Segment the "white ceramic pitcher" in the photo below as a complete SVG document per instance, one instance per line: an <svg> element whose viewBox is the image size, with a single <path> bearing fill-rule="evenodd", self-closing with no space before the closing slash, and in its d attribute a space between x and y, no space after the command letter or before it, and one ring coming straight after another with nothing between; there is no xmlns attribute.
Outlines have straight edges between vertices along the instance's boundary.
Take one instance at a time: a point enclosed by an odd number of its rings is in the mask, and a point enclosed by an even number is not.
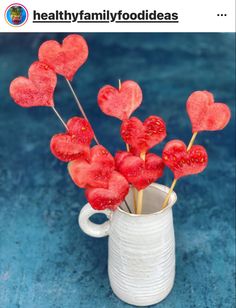
<svg viewBox="0 0 236 308"><path fill-rule="evenodd" d="M163 210L160 209L169 188L159 184L152 184L144 190L143 201L143 214L140 215L130 214L123 203L115 212L109 210L99 211L94 210L88 203L82 209L79 216L79 223L82 230L87 234L94 237L100 237L109 236L109 247L108 270L109 278L112 290L123 301L136 306L146 306L158 303L168 295L173 286L175 274L175 243L172 211L172 207L177 199L177 195L173 192L170 198L168 206ZM104 213L109 220L100 225L92 223L88 218L96 213ZM132 209L132 193L130 192L126 199Z"/></svg>

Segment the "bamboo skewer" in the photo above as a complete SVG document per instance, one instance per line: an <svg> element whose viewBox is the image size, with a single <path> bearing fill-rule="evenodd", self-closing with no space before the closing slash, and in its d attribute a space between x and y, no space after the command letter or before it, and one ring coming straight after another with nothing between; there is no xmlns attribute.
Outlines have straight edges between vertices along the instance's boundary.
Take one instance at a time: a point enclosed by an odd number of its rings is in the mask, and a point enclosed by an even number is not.
<svg viewBox="0 0 236 308"><path fill-rule="evenodd" d="M132 215L132 211L131 211L129 206L125 198L124 200L125 204L130 214L131 213Z"/></svg>
<svg viewBox="0 0 236 308"><path fill-rule="evenodd" d="M136 207L135 194L134 189L135 189L132 185L133 199L133 205L135 213L136 213ZM122 80L118 79L118 88L120 91L121 87L121 81ZM127 152L130 152L129 144L125 143ZM127 205L126 199L125 201L126 205ZM130 213L132 213L130 210L129 208Z"/></svg>
<svg viewBox="0 0 236 308"><path fill-rule="evenodd" d="M177 179L174 179L168 192L162 205L162 209L163 209L167 206L171 195L177 182ZM196 138L197 134L197 132L194 132L192 136L187 148L187 153L190 150Z"/></svg>
<svg viewBox="0 0 236 308"><path fill-rule="evenodd" d="M132 189L133 197L133 204L135 215L137 211L136 194L136 190L134 186L132 186L131 189ZM126 148L127 152L130 152L130 149L128 144L126 142Z"/></svg>
<svg viewBox="0 0 236 308"><path fill-rule="evenodd" d="M66 129L68 132L68 128L65 122L60 115L54 106L51 107L57 117Z"/></svg>
<svg viewBox="0 0 236 308"><path fill-rule="evenodd" d="M66 81L69 87L69 88L71 91L77 104L80 111L84 118L90 123L90 122L87 117L85 112L76 94L70 82L66 77L65 79ZM100 144L95 134L95 131L94 134L94 139L97 145L99 145ZM131 213L131 211L128 204L126 200L124 200L126 206L129 212Z"/></svg>
<svg viewBox="0 0 236 308"><path fill-rule="evenodd" d="M136 195L136 191L135 187L132 186L131 189L132 189L133 197L133 204L135 215L137 212L137 206ZM121 81L122 80L118 79L118 88L120 92L121 86ZM130 152L130 149L129 144L126 143L126 148L127 152Z"/></svg>
<svg viewBox="0 0 236 308"><path fill-rule="evenodd" d="M118 81L119 86L118 87L120 91L121 88L121 80L119 78Z"/></svg>
<svg viewBox="0 0 236 308"><path fill-rule="evenodd" d="M177 182L177 179L174 179L170 188L167 194L163 204L162 207L163 210L167 205L169 201L169 199L172 193Z"/></svg>
<svg viewBox="0 0 236 308"><path fill-rule="evenodd" d="M137 199L136 194L137 196L137 191L135 187L133 185L132 187L133 197L133 201L135 214L137 214Z"/></svg>
<svg viewBox="0 0 236 308"><path fill-rule="evenodd" d="M190 150L196 138L197 134L197 132L193 133L192 137L188 145L187 150L188 152Z"/></svg>
<svg viewBox="0 0 236 308"><path fill-rule="evenodd" d="M139 190L141 191L138 191L137 198L137 214L142 214L142 210L143 196L143 190ZM142 152L140 155L140 158L145 161L146 152Z"/></svg>
<svg viewBox="0 0 236 308"><path fill-rule="evenodd" d="M84 118L90 123L90 122L87 117L85 112L76 94L69 80L65 78L66 81L69 87L69 88L71 91L75 100L80 111ZM95 131L94 133L94 139L97 145L98 144L99 146L99 142L95 134Z"/></svg>

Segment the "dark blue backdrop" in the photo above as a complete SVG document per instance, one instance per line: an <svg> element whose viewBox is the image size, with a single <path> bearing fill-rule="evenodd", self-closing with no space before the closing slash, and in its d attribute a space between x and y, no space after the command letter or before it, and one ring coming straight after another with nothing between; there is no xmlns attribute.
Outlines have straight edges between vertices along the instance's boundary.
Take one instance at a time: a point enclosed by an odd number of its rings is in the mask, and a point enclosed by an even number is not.
<svg viewBox="0 0 236 308"><path fill-rule="evenodd" d="M235 86L234 33L210 34L84 34L90 49L89 61L78 72L73 83L101 142L113 152L124 147L119 135L119 120L102 115L96 103L97 90L106 83L117 85L119 79L135 79L143 88L144 100L142 106L135 114L143 119L152 114L161 115L167 123L168 135L167 140L178 138L188 142L191 136L190 124L185 109L186 99L192 91L206 89L213 92L217 101L227 102L234 114L231 122L224 131L200 134L196 141L207 148L209 156L209 166L202 174L182 179L177 185L178 203L174 209L176 237L177 271L173 292L158 307L163 308L202 307L234 307L234 256L235 252L234 233L235 130L234 105ZM49 151L49 142L52 135L63 130L50 108L23 109L15 105L9 96L8 89L10 81L18 75L26 75L29 65L36 59L38 46L46 39L62 39L65 34L0 34L0 222L0 307L7 308L21 307L25 308L118 307L129 307L114 296L109 286L107 274L107 238L95 239L84 235L77 225L77 216L85 201L83 193L70 181L65 164L55 159ZM63 78L59 78L55 97L57 107L65 119L79 114L76 106ZM168 171L160 182L170 185L172 177ZM164 143L157 146L154 151L160 154Z"/></svg>

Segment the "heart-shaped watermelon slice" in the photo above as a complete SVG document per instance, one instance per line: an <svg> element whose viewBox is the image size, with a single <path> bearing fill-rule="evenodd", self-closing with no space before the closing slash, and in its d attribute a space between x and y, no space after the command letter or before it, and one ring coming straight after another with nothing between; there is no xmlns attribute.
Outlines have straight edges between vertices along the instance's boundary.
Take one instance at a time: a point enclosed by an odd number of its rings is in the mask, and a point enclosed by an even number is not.
<svg viewBox="0 0 236 308"><path fill-rule="evenodd" d="M108 189L104 188L90 188L86 189L85 193L88 201L94 209L99 210L110 209L114 211L121 203L123 201L129 190L129 185L127 181L123 175L116 171L113 171L113 172L109 181Z"/></svg>
<svg viewBox="0 0 236 308"><path fill-rule="evenodd" d="M67 162L78 159L83 160L88 160L90 155L90 151L89 146L94 136L93 131L89 123L86 119L78 117L73 117L67 122L68 132L64 133L57 134L52 137L50 144L51 151L55 157L63 161Z"/></svg>
<svg viewBox="0 0 236 308"><path fill-rule="evenodd" d="M138 84L133 81L129 80L121 83L120 89L117 89L111 85L107 85L100 89L98 96L98 104L101 110L106 114L117 118L121 120L128 119L133 112L139 107L142 101L142 91Z"/></svg>
<svg viewBox="0 0 236 308"><path fill-rule="evenodd" d="M206 168L208 161L208 156L206 151L204 147L199 145L193 145L188 152L186 145L180 140L172 140L165 145L162 156L164 162L166 166L170 168L174 174L174 178L177 179L181 178L181 177L193 174L197 174L201 172Z"/></svg>
<svg viewBox="0 0 236 308"><path fill-rule="evenodd" d="M145 152L156 145L163 141L166 136L166 127L165 123L162 118L153 115L149 117L142 123L138 118L134 117L124 121L121 126L121 135L124 142L130 145L132 149L132 151L137 153L140 152Z"/></svg>
<svg viewBox="0 0 236 308"><path fill-rule="evenodd" d="M45 64L40 62L34 62L30 67L28 73L28 78L22 77L18 77L11 82L10 87L10 94L14 101L19 105L26 108L30 107L41 106L53 107L54 105L53 96L57 81L56 73Z"/></svg>
<svg viewBox="0 0 236 308"><path fill-rule="evenodd" d="M87 188L91 187L100 188L108 188L108 184L112 173L114 169L115 165L114 159L110 153L104 147L100 145L96 145L91 149L90 154L90 158L89 162L81 160L75 160L69 163L68 166L69 173L71 177L75 184L81 188Z"/></svg>
<svg viewBox="0 0 236 308"><path fill-rule="evenodd" d="M67 125L69 132L78 143L87 144L85 145L90 145L90 144L94 137L94 133L92 128L90 124L85 118L79 117L72 117L67 123Z"/></svg>
<svg viewBox="0 0 236 308"><path fill-rule="evenodd" d="M76 34L72 34L67 36L63 41L62 45L54 40L50 40L45 42L40 46L38 55L40 60L41 61L49 65L56 73L61 75L71 81L77 71L86 61L88 57L88 48L87 44L85 40L82 36Z"/></svg>
<svg viewBox="0 0 236 308"><path fill-rule="evenodd" d="M163 171L165 166L161 157L151 153L148 153L146 156L145 161L139 157L135 156L130 153L126 152L118 152L115 157L117 169L127 180L132 185L139 190L144 189L163 175Z"/></svg>
<svg viewBox="0 0 236 308"><path fill-rule="evenodd" d="M215 103L213 94L207 91L196 91L191 94L188 99L186 105L188 114L192 125L192 129L193 133L203 131L211 131L222 130L228 123L230 119L231 115L230 109L226 104L222 103Z"/></svg>
<svg viewBox="0 0 236 308"><path fill-rule="evenodd" d="M109 151L104 147L101 145L96 145L92 147L90 151L90 161L94 162L98 162L104 164L102 165L107 166L110 168L114 169L115 165L115 161L113 157Z"/></svg>

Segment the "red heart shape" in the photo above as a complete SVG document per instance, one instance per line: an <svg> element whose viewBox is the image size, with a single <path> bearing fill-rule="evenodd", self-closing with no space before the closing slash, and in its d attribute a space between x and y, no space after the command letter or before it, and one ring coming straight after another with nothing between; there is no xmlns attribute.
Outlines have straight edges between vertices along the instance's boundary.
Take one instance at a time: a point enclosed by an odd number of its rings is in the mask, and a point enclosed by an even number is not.
<svg viewBox="0 0 236 308"><path fill-rule="evenodd" d="M49 65L56 73L61 75L71 81L77 71L86 61L88 57L88 47L86 42L84 38L79 35L73 34L67 36L63 41L62 45L54 40L50 40L45 42L40 46L38 55L40 60L41 61Z"/></svg>
<svg viewBox="0 0 236 308"><path fill-rule="evenodd" d="M78 143L87 144L85 145L90 145L90 144L94 137L94 133L92 128L89 122L85 119L81 117L72 117L67 123L67 125L69 132L74 138Z"/></svg>
<svg viewBox="0 0 236 308"><path fill-rule="evenodd" d="M68 132L64 133L57 134L52 137L50 144L51 152L59 159L63 161L67 162L78 159L89 159L90 151L89 146L94 136L93 131L89 123L86 119L78 117L73 117L67 122Z"/></svg>
<svg viewBox="0 0 236 308"><path fill-rule="evenodd" d="M150 153L146 155L145 161L138 157L131 154L127 152L118 152L115 157L117 169L127 180L131 184L136 188L140 190L145 188L162 176L165 165L160 157L154 154Z"/></svg>
<svg viewBox="0 0 236 308"><path fill-rule="evenodd" d="M119 90L114 87L110 85L107 85L100 89L98 96L98 104L101 110L106 114L117 118L121 120L128 119L133 112L139 107L142 101L142 91L138 84L134 81L128 80L129 81L122 82Z"/></svg>
<svg viewBox="0 0 236 308"><path fill-rule="evenodd" d="M105 166L107 166L114 169L115 163L114 159L110 152L104 147L101 145L96 145L92 147L90 153L90 160L93 162L97 162L101 163Z"/></svg>
<svg viewBox="0 0 236 308"><path fill-rule="evenodd" d="M231 115L230 109L226 104L220 103L215 103L213 94L207 91L196 91L191 94L188 99L186 105L188 114L192 125L192 129L193 133L201 131L209 131L222 130L228 123L230 119Z"/></svg>
<svg viewBox="0 0 236 308"><path fill-rule="evenodd" d="M29 78L19 77L13 80L10 85L10 94L14 101L19 105L23 107L27 107L44 106L50 107L54 106L53 95L55 87L56 87L57 79L55 72L52 70L45 64L41 62L34 62L30 67L28 73Z"/></svg>
<svg viewBox="0 0 236 308"><path fill-rule="evenodd" d="M208 156L206 151L204 147L197 145L192 146L190 150L187 153L187 148L185 144L180 140L172 140L165 145L162 156L164 162L166 166L170 168L174 174L174 178L177 179L192 174L196 174L202 172L206 168L208 161Z"/></svg>
<svg viewBox="0 0 236 308"><path fill-rule="evenodd" d="M129 185L127 181L121 174L114 170L109 181L108 187L107 189L103 188L90 188L86 189L85 193L88 200L92 207L97 210L103 210L109 208L107 209L115 210L124 199L125 197L128 193L129 189Z"/></svg>
<svg viewBox="0 0 236 308"><path fill-rule="evenodd" d="M110 153L101 145L96 145L91 149L90 154L90 161L88 162L80 160L75 160L69 163L68 166L69 173L71 177L75 184L81 188L97 187L102 188L108 188L108 183L115 166L114 159Z"/></svg>
<svg viewBox="0 0 236 308"><path fill-rule="evenodd" d="M165 123L162 118L155 116L150 116L142 123L137 117L133 117L123 122L121 126L121 136L125 143L129 144L136 152L145 152L149 149L158 144L166 137L166 127Z"/></svg>

